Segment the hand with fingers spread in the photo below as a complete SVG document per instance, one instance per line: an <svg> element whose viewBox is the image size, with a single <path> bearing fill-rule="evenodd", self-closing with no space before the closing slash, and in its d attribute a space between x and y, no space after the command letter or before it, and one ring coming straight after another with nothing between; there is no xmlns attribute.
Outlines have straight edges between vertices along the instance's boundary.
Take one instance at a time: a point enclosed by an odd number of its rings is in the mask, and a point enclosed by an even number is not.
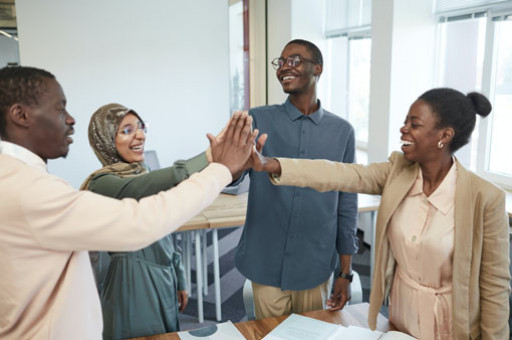
<svg viewBox="0 0 512 340"><path fill-rule="evenodd" d="M226 124L223 128L215 138L217 141L219 143L223 141L226 131L229 126L231 121L235 115L247 114L247 111L235 111ZM212 155L211 147L209 145L205 153L209 163L213 162Z"/></svg>
<svg viewBox="0 0 512 340"><path fill-rule="evenodd" d="M258 129L251 133L252 117L248 116L246 112L235 112L226 129L222 138L218 139L211 134L206 135L210 141L211 152L213 161L220 163L228 167L231 173L234 174L240 171L251 155L255 139L258 133Z"/></svg>

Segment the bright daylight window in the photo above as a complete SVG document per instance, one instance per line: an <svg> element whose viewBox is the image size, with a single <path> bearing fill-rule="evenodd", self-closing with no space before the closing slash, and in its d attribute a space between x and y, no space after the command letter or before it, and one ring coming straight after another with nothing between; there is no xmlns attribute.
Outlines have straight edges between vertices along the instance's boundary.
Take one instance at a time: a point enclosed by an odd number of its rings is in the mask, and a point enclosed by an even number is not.
<svg viewBox="0 0 512 340"><path fill-rule="evenodd" d="M440 87L450 87L465 93L473 91L482 92L482 72L485 42L486 17L472 18L464 20L451 20L444 22L439 25L439 68L437 84ZM478 146L478 128L476 127L469 143L458 151L456 155L460 162L471 170L476 171L476 166Z"/></svg>
<svg viewBox="0 0 512 340"><path fill-rule="evenodd" d="M512 159L508 150L511 144L510 129L512 125L512 61L512 20L510 15L493 16L491 12L482 12L474 14L445 19L439 26L439 60L438 85L452 87L466 93L472 91L478 91L484 93L492 102L493 110L487 118L477 120L477 126L469 144L457 152L457 156L464 165L497 183L508 188L512 188Z"/></svg>
<svg viewBox="0 0 512 340"><path fill-rule="evenodd" d="M324 72L324 80L327 84L327 90L323 105L332 111L348 120L354 126L357 146L357 163L367 163L368 125L371 53L371 0L326 0L326 19L325 36L327 40L327 47L325 55L326 64L329 68L329 72Z"/></svg>
<svg viewBox="0 0 512 340"><path fill-rule="evenodd" d="M510 148L512 140L511 134L512 122L512 16L508 15L501 20L494 20L494 56L493 75L491 83L491 89L493 104L492 120L489 127L489 156L486 169L487 171L512 178L512 158L510 152Z"/></svg>
<svg viewBox="0 0 512 340"><path fill-rule="evenodd" d="M229 8L229 40L230 62L230 107L231 113L237 110L249 109L249 104L248 53L249 51L246 36L244 16L247 14L244 8L246 1L238 0L231 0Z"/></svg>
<svg viewBox="0 0 512 340"><path fill-rule="evenodd" d="M348 107L347 109L348 119L354 127L356 139L358 143L367 148L368 138L369 95L370 87L370 71L371 49L371 38L362 38L360 39L349 39L349 65L348 80L349 84L348 89Z"/></svg>

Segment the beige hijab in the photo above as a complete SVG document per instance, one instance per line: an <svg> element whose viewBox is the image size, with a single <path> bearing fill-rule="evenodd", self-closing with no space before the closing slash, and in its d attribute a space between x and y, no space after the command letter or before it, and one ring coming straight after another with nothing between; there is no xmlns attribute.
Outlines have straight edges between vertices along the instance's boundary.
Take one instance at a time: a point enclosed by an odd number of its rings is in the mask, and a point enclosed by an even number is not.
<svg viewBox="0 0 512 340"><path fill-rule="evenodd" d="M95 154L104 167L92 173L84 182L81 186L79 190L87 190L89 186L91 179L102 173L110 173L122 177L136 176L147 172L145 166L142 162L132 163L125 162L119 154L115 145L115 138L121 122L127 113L131 113L137 116L142 123L143 121L136 112L120 104L112 103L100 107L91 117L88 130L88 134L89 142Z"/></svg>

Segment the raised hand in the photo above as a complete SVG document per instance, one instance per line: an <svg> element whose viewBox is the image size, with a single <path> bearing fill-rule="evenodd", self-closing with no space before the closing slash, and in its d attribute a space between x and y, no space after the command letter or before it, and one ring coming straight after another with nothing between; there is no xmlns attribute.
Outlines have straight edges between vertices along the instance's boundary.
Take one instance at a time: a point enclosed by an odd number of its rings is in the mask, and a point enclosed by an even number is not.
<svg viewBox="0 0 512 340"><path fill-rule="evenodd" d="M236 115L247 114L247 111L235 111L221 131L215 137L218 143L222 142L227 129L230 125L231 121ZM207 158L209 163L213 162L211 148L212 147L208 146L206 153Z"/></svg>
<svg viewBox="0 0 512 340"><path fill-rule="evenodd" d="M264 145L266 141L268 136L264 133L258 140L257 147L253 151L250 159L247 164L249 164L252 169L256 171L264 171L269 173L273 173L279 175L281 174L281 167L279 162L274 158L263 156L261 152Z"/></svg>
<svg viewBox="0 0 512 340"><path fill-rule="evenodd" d="M248 116L246 112L235 112L223 134L222 138L218 139L211 134L206 135L210 141L212 160L227 166L232 174L239 172L250 157L258 130L251 133L252 117Z"/></svg>

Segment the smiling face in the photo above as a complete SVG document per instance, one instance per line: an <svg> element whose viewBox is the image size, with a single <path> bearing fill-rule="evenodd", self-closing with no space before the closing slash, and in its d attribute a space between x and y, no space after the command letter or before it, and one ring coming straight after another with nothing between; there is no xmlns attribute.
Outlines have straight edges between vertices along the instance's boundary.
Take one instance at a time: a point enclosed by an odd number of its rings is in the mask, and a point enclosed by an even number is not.
<svg viewBox="0 0 512 340"><path fill-rule="evenodd" d="M128 163L140 162L144 161L144 152L145 136L144 125L134 113L128 113L123 118L116 134L115 143L117 151L124 161Z"/></svg>
<svg viewBox="0 0 512 340"><path fill-rule="evenodd" d="M320 75L322 71L322 66L318 64L314 64L304 60L296 67L291 67L286 63L276 71L276 75L283 88L283 92L290 94L304 94L315 90L316 82L316 77ZM280 57L286 59L293 56L298 56L310 60L314 60L312 55L305 46L293 43L286 46L282 52Z"/></svg>
<svg viewBox="0 0 512 340"><path fill-rule="evenodd" d="M66 111L66 98L60 85L55 79L45 79L45 89L38 98L37 104L29 105L26 108L28 115L30 121L28 125L28 142L29 148L46 162L49 159L53 159L67 156L69 150L69 146L73 141L70 136L74 133L74 129L75 119Z"/></svg>
<svg viewBox="0 0 512 340"><path fill-rule="evenodd" d="M437 160L441 155L447 152L447 147L440 149L437 142L441 141L446 144L448 142L445 129L437 127L438 123L436 116L429 105L425 102L421 100L417 100L411 106L403 126L400 130L402 135L401 138L402 150L406 159L422 164L433 160Z"/></svg>

